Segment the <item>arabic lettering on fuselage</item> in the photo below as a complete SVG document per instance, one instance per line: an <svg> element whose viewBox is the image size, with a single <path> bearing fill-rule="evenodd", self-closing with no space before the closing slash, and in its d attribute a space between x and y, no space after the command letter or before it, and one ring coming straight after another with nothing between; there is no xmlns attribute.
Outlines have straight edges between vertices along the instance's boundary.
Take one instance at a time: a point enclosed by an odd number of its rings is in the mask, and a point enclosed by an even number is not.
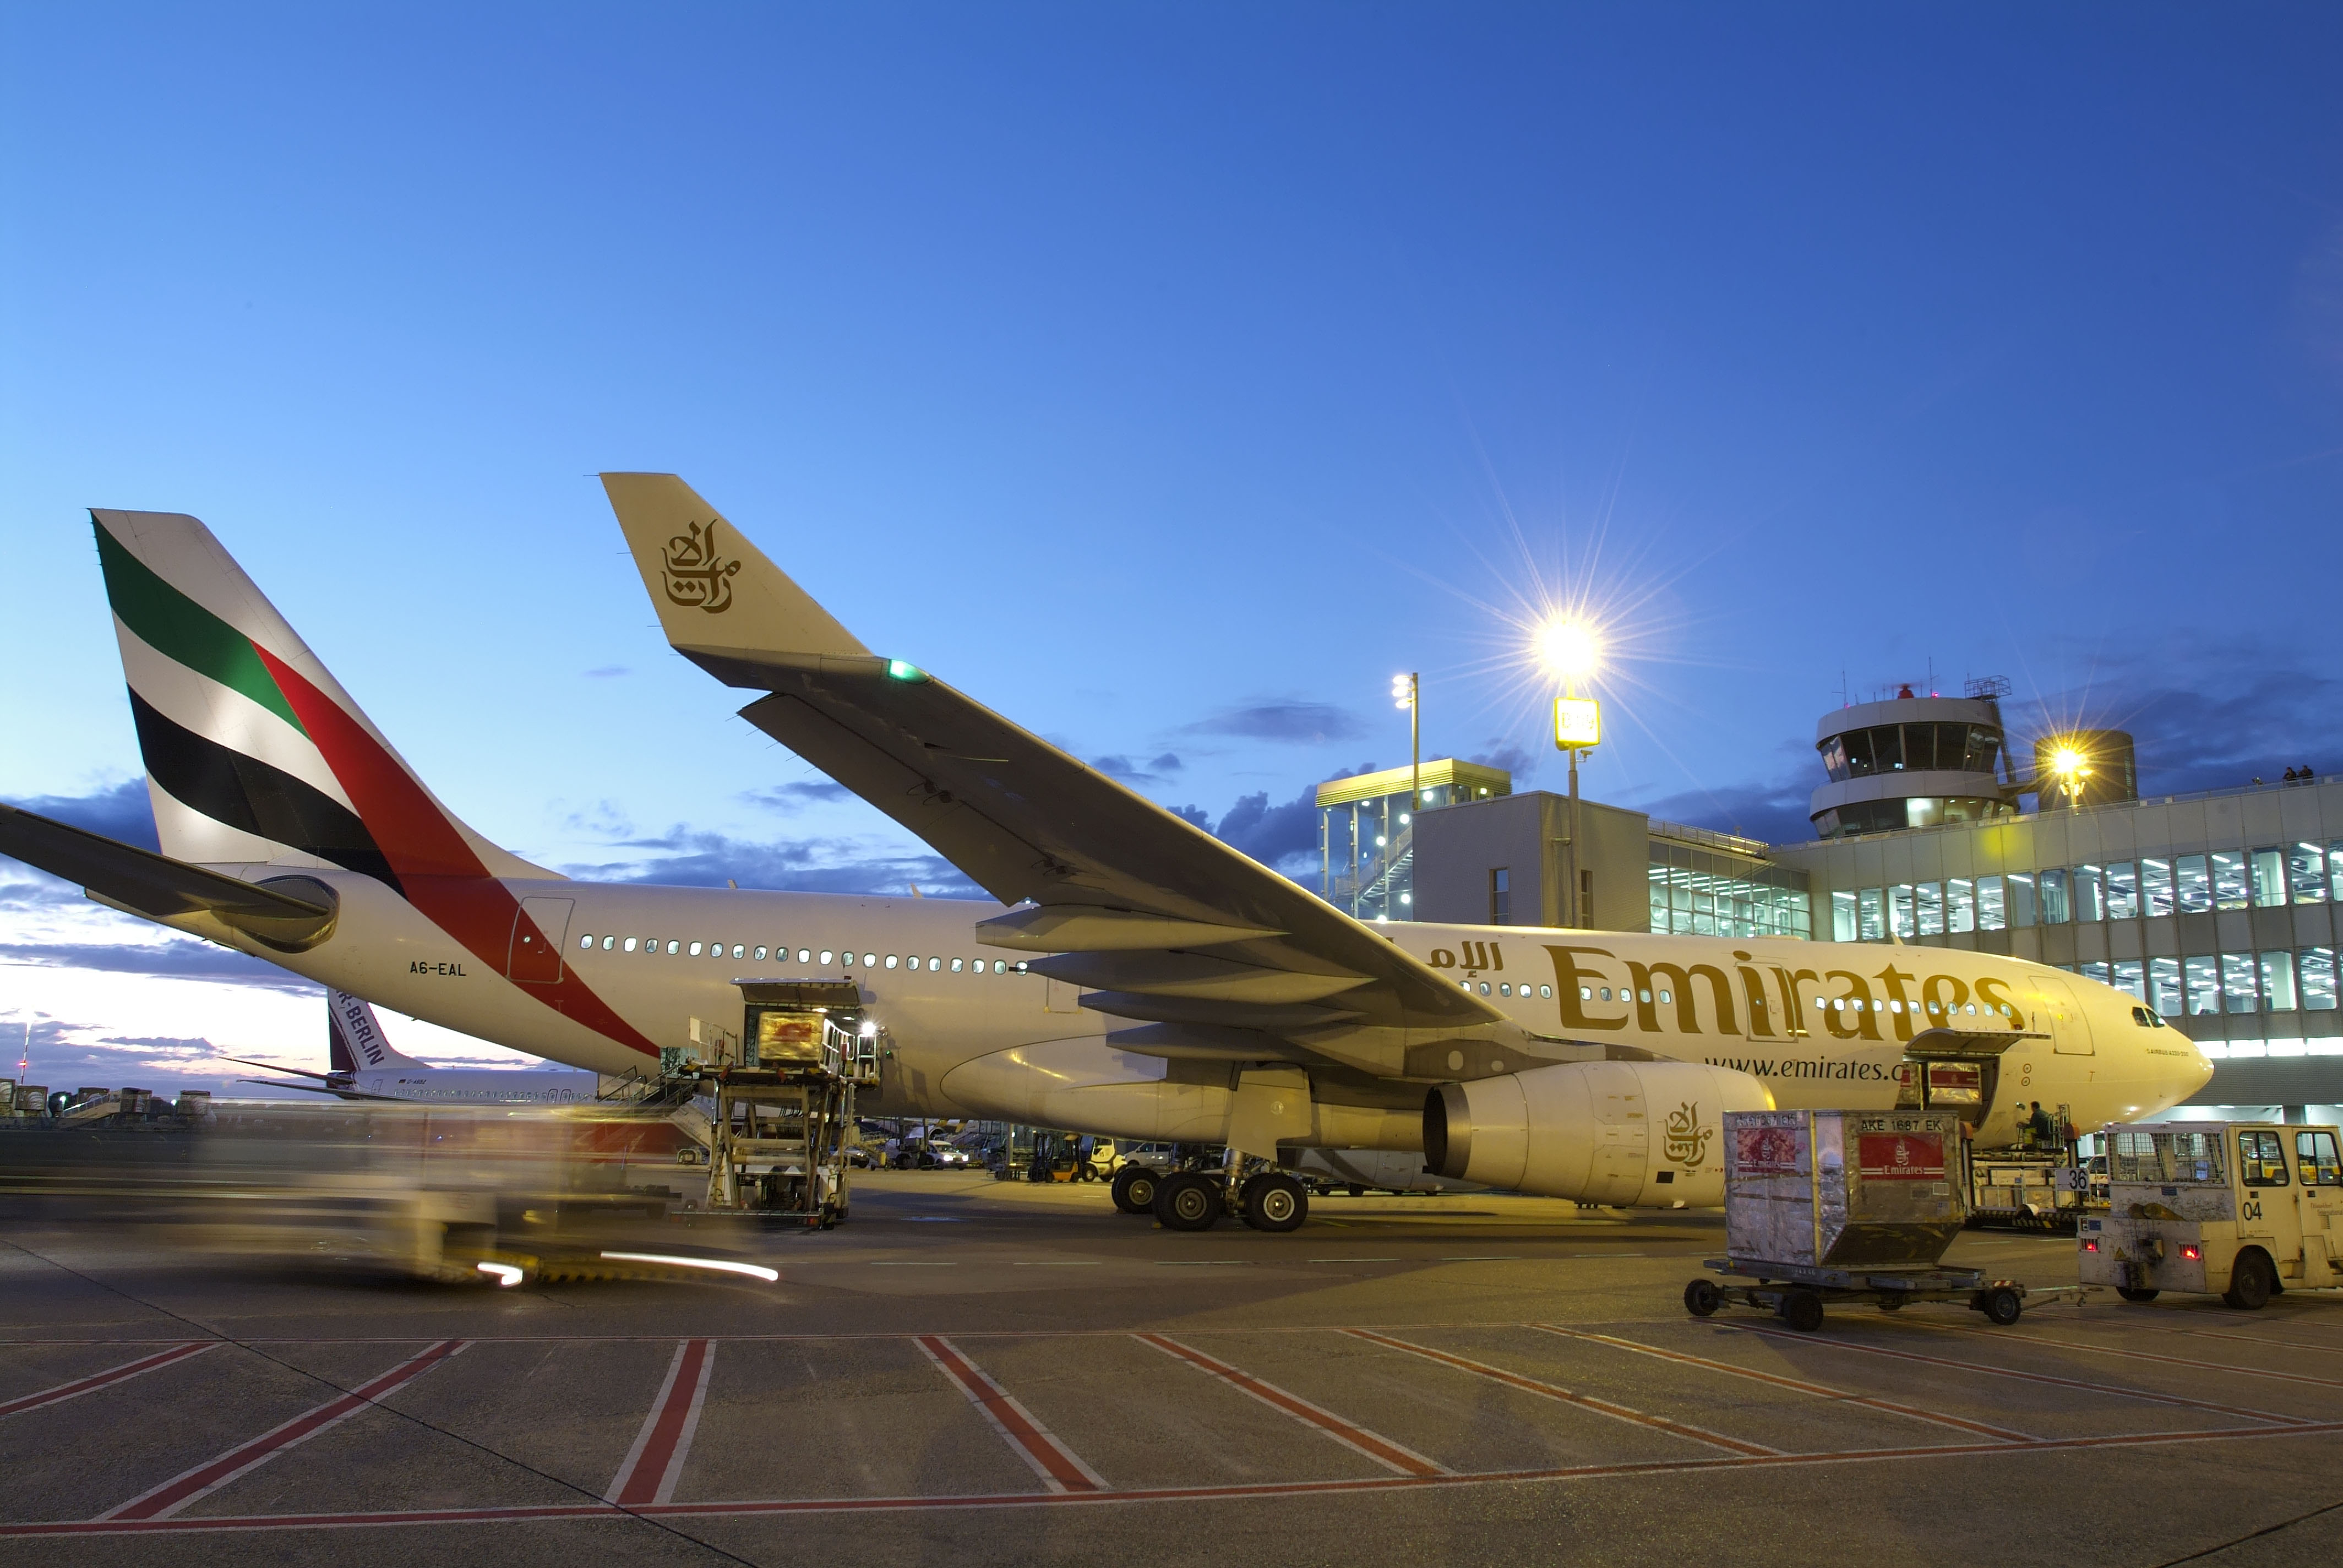
<svg viewBox="0 0 2343 1568"><path fill-rule="evenodd" d="M1962 1016L1972 1006L1982 1027L2016 1028L2023 1016L2011 981L1995 977L1921 976L1891 961L1868 976L1847 969L1795 969L1755 960L1748 950L1731 950L1732 973L1717 963L1622 960L1608 947L1554 943L1542 948L1552 962L1561 1025L1570 1030L1693 1034L1708 1032L1757 1039L1789 1039L1811 1032L1806 998L1818 998L1822 1027L1834 1039L1886 1043L1887 1039L1908 1042L1917 1029ZM1480 975L1504 971L1501 942L1460 940L1454 949L1435 947L1427 957L1430 967Z"/></svg>

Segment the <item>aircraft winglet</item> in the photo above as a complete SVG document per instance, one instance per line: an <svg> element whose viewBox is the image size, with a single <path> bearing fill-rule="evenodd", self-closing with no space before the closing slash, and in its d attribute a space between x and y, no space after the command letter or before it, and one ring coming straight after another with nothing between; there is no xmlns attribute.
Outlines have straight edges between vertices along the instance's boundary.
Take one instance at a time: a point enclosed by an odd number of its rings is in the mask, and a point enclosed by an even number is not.
<svg viewBox="0 0 2343 1568"><path fill-rule="evenodd" d="M753 673L760 668L860 668L875 672L884 664L681 479L672 474L607 473L600 477L668 639L673 647L729 684L760 689L771 683Z"/></svg>

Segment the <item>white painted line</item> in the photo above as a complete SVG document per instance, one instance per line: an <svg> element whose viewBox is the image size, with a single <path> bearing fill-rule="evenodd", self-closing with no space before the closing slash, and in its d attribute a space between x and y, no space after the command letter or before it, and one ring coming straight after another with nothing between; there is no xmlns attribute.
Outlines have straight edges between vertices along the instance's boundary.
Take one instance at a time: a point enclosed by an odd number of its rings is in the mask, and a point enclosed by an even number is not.
<svg viewBox="0 0 2343 1568"><path fill-rule="evenodd" d="M670 1503L696 1433L715 1356L715 1343L707 1338L679 1342L664 1382L639 1432L605 1495L605 1500L624 1506Z"/></svg>
<svg viewBox="0 0 2343 1568"><path fill-rule="evenodd" d="M100 1521L166 1520L195 1502L273 1459L277 1455L341 1422L465 1348L465 1341L447 1340L439 1342L356 1389L286 1422L266 1432L173 1478L98 1516Z"/></svg>
<svg viewBox="0 0 2343 1568"><path fill-rule="evenodd" d="M914 1341L933 1363L966 1396L993 1430L1025 1461L1052 1493L1108 1491L1104 1480L949 1340L940 1335L920 1335Z"/></svg>
<svg viewBox="0 0 2343 1568"><path fill-rule="evenodd" d="M1453 1474L1444 1466L1392 1440L1353 1423L1320 1406L1166 1336L1148 1332L1131 1336L1224 1382L1246 1394L1315 1429L1399 1475L1419 1479Z"/></svg>

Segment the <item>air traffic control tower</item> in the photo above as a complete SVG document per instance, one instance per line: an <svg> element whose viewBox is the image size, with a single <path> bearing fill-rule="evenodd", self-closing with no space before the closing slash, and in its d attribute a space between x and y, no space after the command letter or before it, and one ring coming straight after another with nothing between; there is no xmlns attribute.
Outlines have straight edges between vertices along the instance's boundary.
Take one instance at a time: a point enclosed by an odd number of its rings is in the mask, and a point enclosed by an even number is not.
<svg viewBox="0 0 2343 1568"><path fill-rule="evenodd" d="M1908 683L1892 699L1842 707L1818 722L1815 744L1829 780L1811 796L1810 815L1818 838L1825 839L1905 829L1976 821L2016 813L2015 789L1999 772L2005 754L2005 729L1997 699L2009 692L2006 680L1970 680L1964 697L1918 696Z"/></svg>

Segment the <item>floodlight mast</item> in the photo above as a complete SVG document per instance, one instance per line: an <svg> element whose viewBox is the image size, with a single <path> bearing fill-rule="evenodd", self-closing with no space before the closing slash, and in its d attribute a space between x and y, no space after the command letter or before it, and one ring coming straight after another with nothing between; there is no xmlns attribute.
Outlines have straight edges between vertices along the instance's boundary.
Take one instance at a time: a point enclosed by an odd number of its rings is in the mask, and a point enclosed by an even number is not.
<svg viewBox="0 0 2343 1568"><path fill-rule="evenodd" d="M1411 725L1411 804L1409 813L1409 825L1412 830L1413 815L1422 809L1420 773L1420 676L1416 671L1393 677L1392 690L1396 706L1409 713Z"/></svg>
<svg viewBox="0 0 2343 1568"><path fill-rule="evenodd" d="M1600 658L1600 641L1594 628L1580 621L1556 621L1548 624L1538 636L1538 650L1545 664L1564 680L1564 695L1555 703L1555 744L1568 756L1568 811L1566 839L1564 928L1581 929L1592 917L1583 900L1579 851L1581 829L1579 769L1582 754L1600 742L1599 701L1577 698L1578 681L1591 678Z"/></svg>

